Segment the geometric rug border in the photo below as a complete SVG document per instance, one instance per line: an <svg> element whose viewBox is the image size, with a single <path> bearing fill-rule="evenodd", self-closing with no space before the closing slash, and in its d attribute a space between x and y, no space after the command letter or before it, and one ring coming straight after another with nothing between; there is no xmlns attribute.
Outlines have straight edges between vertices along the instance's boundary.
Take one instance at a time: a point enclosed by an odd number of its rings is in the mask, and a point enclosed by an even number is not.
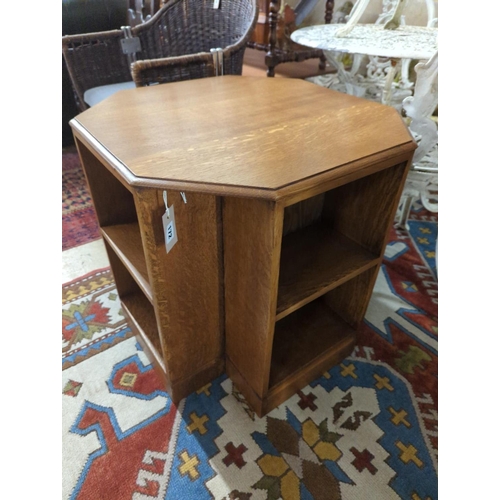
<svg viewBox="0 0 500 500"><path fill-rule="evenodd" d="M84 275L78 277L65 283L63 283L62 287L65 288L72 286L82 281L88 280L92 275L101 273L107 271L111 271L110 266L106 266L106 267L96 269L89 272Z"/></svg>
<svg viewBox="0 0 500 500"><path fill-rule="evenodd" d="M62 371L63 371L75 365L105 351L106 350L128 339L135 336L134 332L125 324L120 330L111 332L110 333L79 349L66 356L62 356Z"/></svg>

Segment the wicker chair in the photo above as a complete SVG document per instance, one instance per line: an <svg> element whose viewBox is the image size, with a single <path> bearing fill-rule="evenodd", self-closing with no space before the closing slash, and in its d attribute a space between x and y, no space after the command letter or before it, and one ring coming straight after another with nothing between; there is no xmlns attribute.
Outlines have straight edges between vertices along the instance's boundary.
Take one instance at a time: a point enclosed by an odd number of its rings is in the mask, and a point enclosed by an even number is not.
<svg viewBox="0 0 500 500"><path fill-rule="evenodd" d="M219 0L219 7L214 9L214 0L169 0L151 19L133 28L125 27L119 30L78 35L62 36L63 53L69 72L78 106L82 111L108 95L122 88L170 82L215 76L222 71L226 74L241 74L245 48L257 22L258 10L255 0Z"/></svg>

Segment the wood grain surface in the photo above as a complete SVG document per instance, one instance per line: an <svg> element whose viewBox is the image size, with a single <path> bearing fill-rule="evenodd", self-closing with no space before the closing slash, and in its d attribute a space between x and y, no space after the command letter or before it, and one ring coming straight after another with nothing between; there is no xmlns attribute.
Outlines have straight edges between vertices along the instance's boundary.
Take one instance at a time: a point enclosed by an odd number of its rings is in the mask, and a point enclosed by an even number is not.
<svg viewBox="0 0 500 500"><path fill-rule="evenodd" d="M166 387L175 403L222 373L224 368L223 347L224 322L221 199L213 195L185 192L187 203L183 201L179 191L168 191L168 206L174 205L178 242L167 254L162 219L165 209L162 190L130 186L129 177L121 175L121 170L117 169L112 156L104 152L99 142L85 138L80 139L75 134L82 162L88 181L123 310L130 325L138 336L142 345L162 374Z"/></svg>
<svg viewBox="0 0 500 500"><path fill-rule="evenodd" d="M121 303L129 325L133 328L135 333L141 338L141 344L147 348L147 352L152 356L152 361L160 368L163 373L162 378L167 382L167 388L170 388L170 383L164 360L164 353L165 349L159 334L154 307L142 291L134 278L108 242L104 239L104 243Z"/></svg>
<svg viewBox="0 0 500 500"><path fill-rule="evenodd" d="M303 307L291 315L276 323L276 328L274 336L270 378L270 387L274 387L295 372L301 371L306 366L325 351L339 344L343 345L344 339L353 337L355 333L351 327L331 311L321 298Z"/></svg>
<svg viewBox="0 0 500 500"><path fill-rule="evenodd" d="M302 201L286 207L284 211L283 234L284 238L288 234L310 225L321 218L324 202L324 193L308 198Z"/></svg>
<svg viewBox="0 0 500 500"><path fill-rule="evenodd" d="M154 314L142 317L139 315L142 321L140 324L137 318L130 311L128 308L130 302L126 296L125 299L122 303L122 310L128 325L129 325L135 334L138 341L149 360L151 360L156 373L158 374L163 383L166 390L170 393L172 393L172 389L169 381L165 364L161 352L154 345L151 340L152 336L151 328L156 327ZM138 314L136 310L134 314Z"/></svg>

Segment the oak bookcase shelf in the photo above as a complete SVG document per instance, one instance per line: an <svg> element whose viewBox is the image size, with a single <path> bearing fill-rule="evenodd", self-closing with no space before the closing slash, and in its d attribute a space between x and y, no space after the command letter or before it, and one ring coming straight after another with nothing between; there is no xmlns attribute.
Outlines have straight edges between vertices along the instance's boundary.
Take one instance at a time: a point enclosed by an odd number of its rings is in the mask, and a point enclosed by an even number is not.
<svg viewBox="0 0 500 500"><path fill-rule="evenodd" d="M305 228L283 237L280 263L277 312L276 321L283 318L297 309L378 263L378 257L343 235L334 231L326 224L319 223Z"/></svg>
<svg viewBox="0 0 500 500"><path fill-rule="evenodd" d="M166 375L165 366L162 355L163 351L151 297L145 294L142 286L143 282L142 278L129 263L128 259L124 258L124 254L115 243L112 247L107 238L104 239L105 246L116 283L122 306L122 310L132 328L134 329L143 348L154 360L163 379Z"/></svg>
<svg viewBox="0 0 500 500"><path fill-rule="evenodd" d="M337 186L319 193L306 191L293 203L271 203L257 199L245 200L226 199L223 206L226 292L226 350L228 371L259 416L264 415L352 352L356 341L356 330L364 316L382 258L388 233L407 168L407 162L397 161L388 167L351 180L343 178L337 180Z"/></svg>
<svg viewBox="0 0 500 500"><path fill-rule="evenodd" d="M205 211L206 203L202 203L196 217L190 215L188 221L177 199L176 210L178 223L182 221L182 232L189 232L201 225L212 232L208 250L200 255L196 248L196 242L183 239L172 254L168 266L165 245L162 239L162 192L153 186L137 188L132 185L126 175L118 175L113 163L101 155L97 144L75 132L75 141L91 193L102 235L124 314L144 350L153 362L174 402L178 402L194 390L208 383L223 372L221 301L221 277L217 224L213 210ZM206 321L206 312L192 312L188 303L183 303L183 293L194 295L215 310L210 311L210 320ZM188 263L182 263L183 270L196 276L196 269L205 267L198 277L200 281L186 282L180 266L175 265L176 258L182 260L182 253L192 256ZM218 202L212 195L208 201L214 208ZM197 205L195 196L190 196L190 204ZM208 273L210 277L203 282L203 277ZM190 360L199 360L193 367ZM205 335L200 338L199 331L204 331Z"/></svg>
<svg viewBox="0 0 500 500"><path fill-rule="evenodd" d="M153 298L147 270L145 257L138 223L129 223L111 226L101 227L101 233L107 242L120 259L126 268L132 275L143 292L152 304Z"/></svg>
<svg viewBox="0 0 500 500"><path fill-rule="evenodd" d="M270 392L279 388L295 377L299 377L304 372L318 359L322 357L328 360L328 367L332 366L332 354L339 362L353 350L353 328L334 313L321 297L276 323L274 336L269 386Z"/></svg>
<svg viewBox="0 0 500 500"><path fill-rule="evenodd" d="M150 302L146 300L145 296L139 293L132 293L121 296L122 306L126 314L140 334L141 338L145 343L145 348L150 351L154 359L160 366L164 370L166 370L164 361L162 355L162 348L153 307Z"/></svg>
<svg viewBox="0 0 500 500"><path fill-rule="evenodd" d="M160 373L175 403L221 374L224 368L259 417L264 415L351 353L356 341L356 331L368 305L397 205L416 145L403 122L394 109L297 80L252 77L224 76L121 91L75 118L71 123L125 316ZM162 223L165 190L175 213L178 241L167 254Z"/></svg>

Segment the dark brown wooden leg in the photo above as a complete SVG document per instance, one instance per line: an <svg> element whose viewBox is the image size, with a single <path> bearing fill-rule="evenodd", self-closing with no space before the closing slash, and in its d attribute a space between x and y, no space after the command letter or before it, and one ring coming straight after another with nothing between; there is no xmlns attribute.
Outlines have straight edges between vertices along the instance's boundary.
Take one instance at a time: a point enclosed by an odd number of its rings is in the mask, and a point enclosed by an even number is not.
<svg viewBox="0 0 500 500"><path fill-rule="evenodd" d="M269 10L269 40L268 51L265 58L273 61L276 44L277 34L277 23L279 7L279 0L271 0ZM266 63L268 67L267 76L270 77L274 77L275 73L274 68L276 66Z"/></svg>
<svg viewBox="0 0 500 500"><path fill-rule="evenodd" d="M319 68L321 71L325 70L326 66L326 59L324 55L321 55L320 59Z"/></svg>
<svg viewBox="0 0 500 500"><path fill-rule="evenodd" d="M326 0L325 17L325 24L330 24L333 17L334 4L334 0Z"/></svg>
<svg viewBox="0 0 500 500"><path fill-rule="evenodd" d="M334 0L326 0L325 15L325 24L330 24L332 20L333 16L334 4ZM320 57L320 61L319 68L321 70L325 70L326 66L326 59L324 55L324 54Z"/></svg>

